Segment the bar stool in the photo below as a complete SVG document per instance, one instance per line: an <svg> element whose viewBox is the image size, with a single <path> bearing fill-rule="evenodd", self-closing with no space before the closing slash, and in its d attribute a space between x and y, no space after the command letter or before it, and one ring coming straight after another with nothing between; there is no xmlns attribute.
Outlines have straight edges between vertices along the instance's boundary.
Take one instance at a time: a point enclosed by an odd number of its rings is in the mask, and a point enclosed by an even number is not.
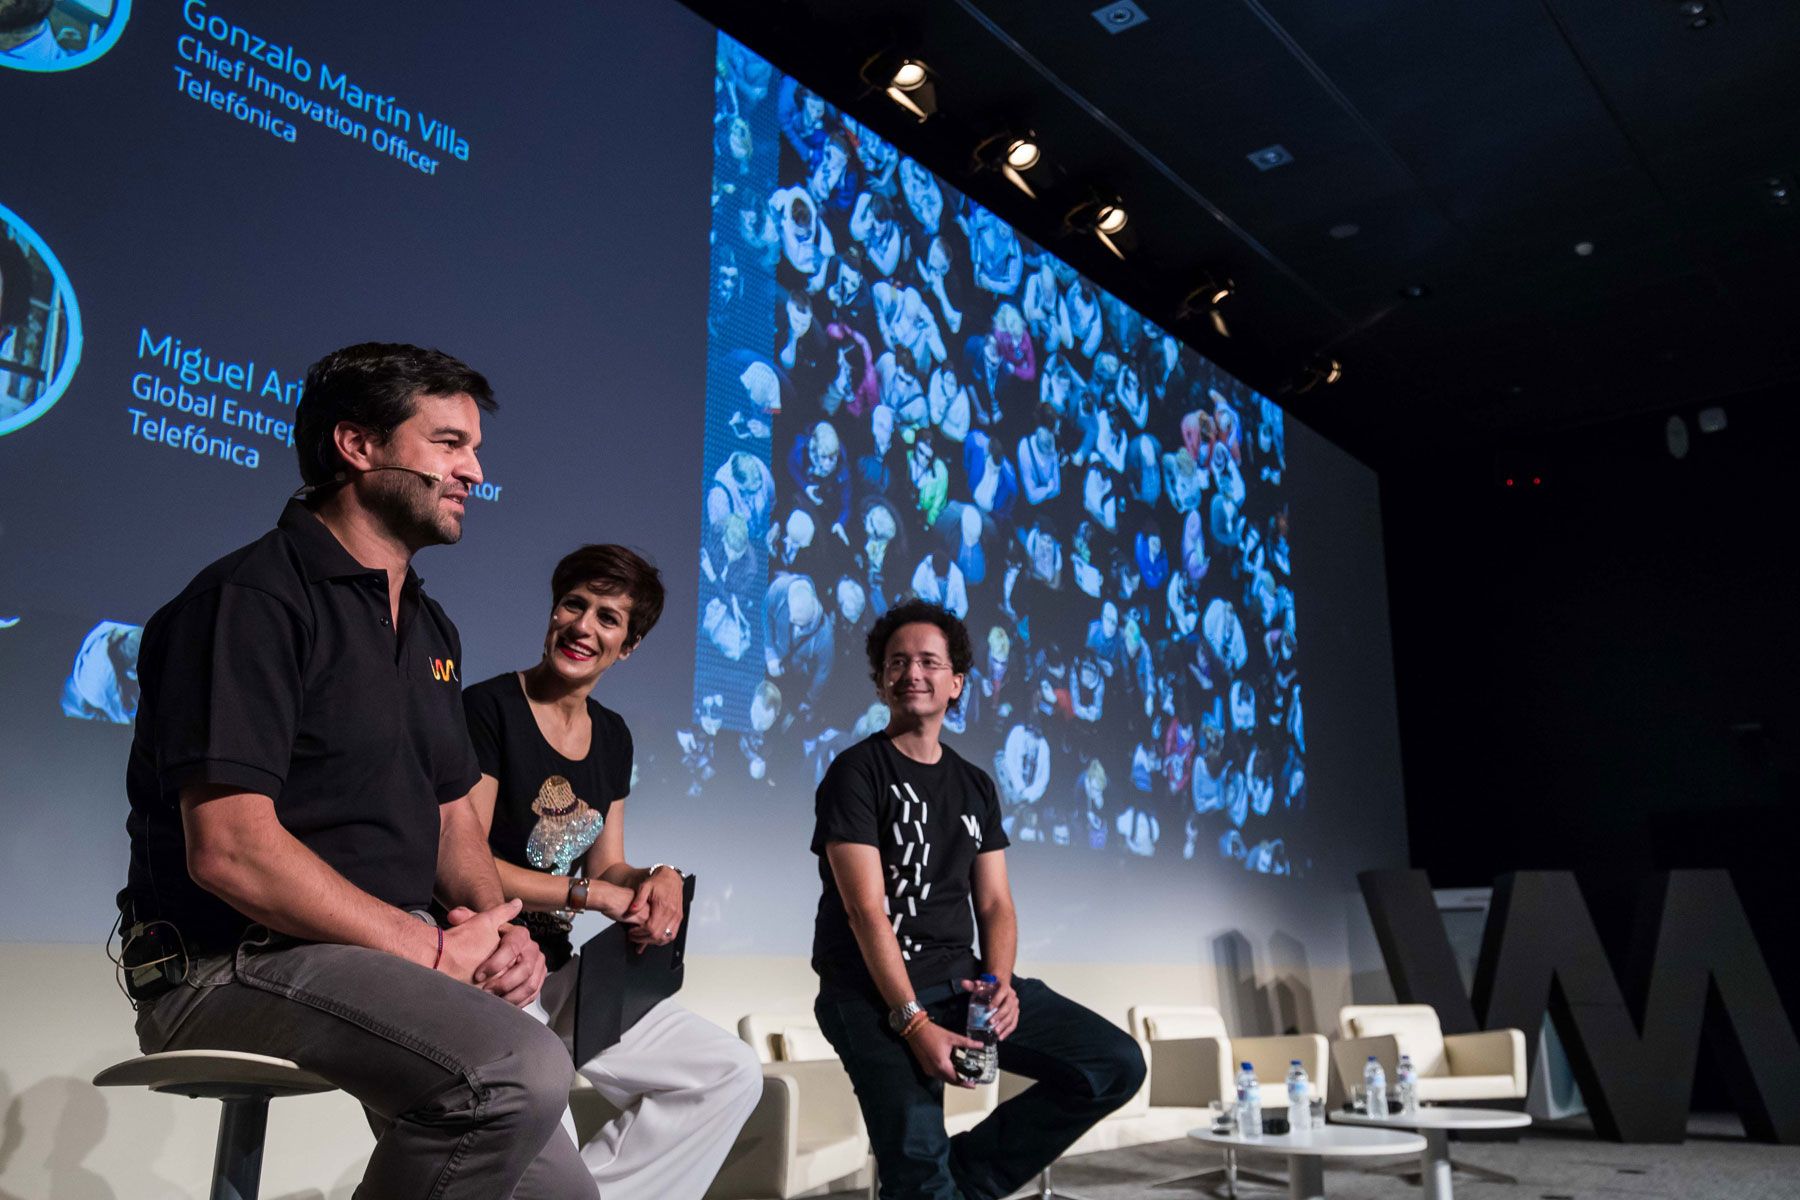
<svg viewBox="0 0 1800 1200"><path fill-rule="evenodd" d="M161 1093L220 1100L222 1104L210 1200L254 1200L258 1197L268 1103L273 1098L336 1090L333 1085L288 1060L250 1053L221 1050L183 1050L150 1054L124 1061L99 1072L92 1082L101 1087L139 1086Z"/></svg>

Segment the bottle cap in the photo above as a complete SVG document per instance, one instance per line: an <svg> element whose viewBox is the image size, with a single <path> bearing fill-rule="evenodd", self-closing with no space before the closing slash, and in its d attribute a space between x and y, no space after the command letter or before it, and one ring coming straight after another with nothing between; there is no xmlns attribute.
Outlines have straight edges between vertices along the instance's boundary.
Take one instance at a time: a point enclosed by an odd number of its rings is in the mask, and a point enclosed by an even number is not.
<svg viewBox="0 0 1800 1200"><path fill-rule="evenodd" d="M1297 1067L1302 1065L1301 1060L1290 1060L1290 1065Z"/></svg>
<svg viewBox="0 0 1800 1200"><path fill-rule="evenodd" d="M1378 1061L1377 1056L1371 1054L1368 1058L1368 1062L1374 1063Z"/></svg>
<svg viewBox="0 0 1800 1200"><path fill-rule="evenodd" d="M1252 1071L1253 1069L1251 1062L1245 1061L1240 1064L1241 1069L1244 1071Z"/></svg>
<svg viewBox="0 0 1800 1200"><path fill-rule="evenodd" d="M997 984L998 982L996 975L985 973L978 977L979 982Z"/></svg>

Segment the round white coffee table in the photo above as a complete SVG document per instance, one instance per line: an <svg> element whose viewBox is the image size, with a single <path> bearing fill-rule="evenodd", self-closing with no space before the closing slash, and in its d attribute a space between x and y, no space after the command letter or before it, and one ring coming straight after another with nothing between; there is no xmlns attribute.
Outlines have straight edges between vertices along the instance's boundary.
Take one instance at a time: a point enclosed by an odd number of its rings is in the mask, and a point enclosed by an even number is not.
<svg viewBox="0 0 1800 1200"><path fill-rule="evenodd" d="M1292 1200L1323 1200L1323 1164L1328 1159L1397 1157L1420 1154L1427 1150L1425 1137L1392 1129L1370 1129L1331 1126L1295 1133L1246 1137L1233 1133L1218 1133L1206 1127L1189 1131L1188 1138L1243 1153L1263 1153L1287 1156L1289 1169L1289 1193Z"/></svg>
<svg viewBox="0 0 1800 1200"><path fill-rule="evenodd" d="M1377 1116L1354 1112L1334 1111L1329 1114L1330 1121L1341 1127L1378 1130L1413 1130L1423 1135L1426 1144L1421 1159L1421 1174L1425 1200L1452 1200L1453 1165L1449 1153L1449 1133L1455 1130L1487 1130L1526 1127L1531 1124L1531 1118L1523 1112L1489 1109L1424 1106L1412 1113Z"/></svg>

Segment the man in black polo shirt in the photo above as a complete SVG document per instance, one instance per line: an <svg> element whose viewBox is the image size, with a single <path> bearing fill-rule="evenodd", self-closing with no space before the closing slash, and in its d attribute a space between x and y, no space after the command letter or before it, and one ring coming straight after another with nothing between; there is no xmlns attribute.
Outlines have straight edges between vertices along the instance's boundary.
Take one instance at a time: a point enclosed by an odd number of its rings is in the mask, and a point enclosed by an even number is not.
<svg viewBox="0 0 1800 1200"><path fill-rule="evenodd" d="M484 377L447 355L404 345L362 344L332 353L309 369L295 429L305 498L288 503L274 531L206 568L146 625L140 656L141 701L127 775L131 864L124 906L125 954L143 1050L228 1049L284 1056L352 1093L364 1105L379 1136L359 1198L593 1197L594 1185L560 1126L573 1067L558 1037L522 1011L544 979L543 958L506 901L467 794L480 777L460 708L458 632L407 565L419 547L459 541L468 493L479 481L480 413L495 407ZM424 915L436 895L450 909L447 929Z"/></svg>
<svg viewBox="0 0 1800 1200"><path fill-rule="evenodd" d="M882 1200L990 1200L1010 1193L1052 1162L1089 1127L1132 1097L1142 1085L1146 1071L1140 1048L1124 1031L1034 980L1013 975L1018 930L1003 856L1007 842L993 780L939 740L945 716L960 699L974 655L963 623L941 606L915 600L893 608L876 623L866 642L871 675L891 717L884 730L846 749L833 761L817 791L813 851L820 856L821 891L812 962L822 981L814 1012L852 1080L875 1152ZM982 971L998 979L992 1019L1001 1069L1037 1080L967 1132L947 1138L942 1109L945 1083L967 1086L955 1069L952 1050L980 1048L963 1034L972 979Z"/></svg>

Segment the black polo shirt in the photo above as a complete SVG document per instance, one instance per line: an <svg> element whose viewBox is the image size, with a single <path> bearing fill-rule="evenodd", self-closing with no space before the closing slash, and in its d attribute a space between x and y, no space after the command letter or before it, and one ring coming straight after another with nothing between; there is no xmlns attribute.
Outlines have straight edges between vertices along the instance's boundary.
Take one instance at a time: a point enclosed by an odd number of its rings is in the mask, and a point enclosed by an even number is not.
<svg viewBox="0 0 1800 1200"><path fill-rule="evenodd" d="M175 923L193 951L229 947L251 920L195 884L188 876L178 793L185 786L208 783L271 796L283 827L358 888L397 907L424 908L432 899L439 829L439 805L465 795L480 778L460 702L461 651L456 629L409 568L396 631L390 618L386 572L361 566L312 512L291 501L272 532L208 567L146 624L138 663L142 693L127 773L131 854L128 891L140 917L159 916Z"/></svg>

